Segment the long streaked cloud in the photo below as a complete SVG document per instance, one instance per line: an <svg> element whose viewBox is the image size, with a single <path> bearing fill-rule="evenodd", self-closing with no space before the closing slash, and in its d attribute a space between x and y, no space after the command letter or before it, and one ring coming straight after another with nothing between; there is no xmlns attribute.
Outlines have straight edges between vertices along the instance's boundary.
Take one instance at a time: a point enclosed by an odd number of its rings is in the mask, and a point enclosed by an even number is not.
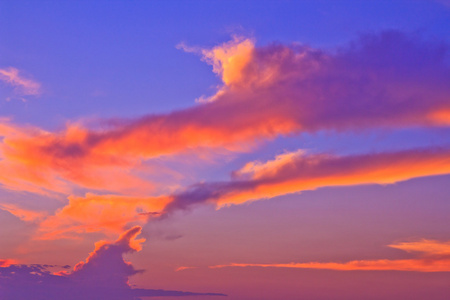
<svg viewBox="0 0 450 300"><path fill-rule="evenodd" d="M357 260L346 262L316 262L298 263L276 264L257 264L235 263L223 265L210 266L210 268L239 267L260 267L283 268L318 269L336 270L341 271L402 271L425 272L450 272L450 242L443 242L432 240L424 240L414 242L405 242L389 245L390 247L402 250L408 252L413 252L416 257L409 259L390 259L368 260Z"/></svg>
<svg viewBox="0 0 450 300"><path fill-rule="evenodd" d="M0 298L9 300L16 299L34 299L38 300L51 299L86 300L91 299L131 300L140 297L183 296L225 296L224 294L214 293L198 293L149 289L132 288L128 283L129 277L143 271L135 269L133 265L123 259L123 254L139 251L145 239L136 239L141 231L141 227L136 226L123 233L115 242L101 241L97 243L94 250L85 261L77 264L72 271L61 271L56 273L50 271L53 266L47 265L24 265L12 264L6 260L0 260Z"/></svg>
<svg viewBox="0 0 450 300"><path fill-rule="evenodd" d="M118 192L143 186L146 181L140 175L133 172L143 161L162 156L169 156L187 152L223 149L234 151L246 151L260 142L270 140L278 136L323 130L361 130L365 128L401 128L415 126L448 126L450 122L450 89L448 82L450 71L446 61L448 50L447 45L424 41L419 38L397 32L384 32L364 36L350 45L331 52L305 46L274 44L258 48L251 39L238 38L217 47L200 51L206 61L213 65L213 71L221 76L224 85L206 103L165 114L147 115L137 119L105 121L103 125L95 128L79 123L69 123L64 130L56 132L2 123L1 165L11 176L1 176L0 181L5 187L36 192L47 190L69 193L72 185Z"/></svg>
<svg viewBox="0 0 450 300"><path fill-rule="evenodd" d="M5 82L7 84L12 86L17 94L23 96L36 96L41 94L41 84L28 78L26 78L19 74L20 73L18 69L13 67L7 67L9 68L0 69L0 80Z"/></svg>
<svg viewBox="0 0 450 300"><path fill-rule="evenodd" d="M168 204L165 210L167 213L201 203L213 203L219 206L225 206L233 204L239 204L249 201L272 198L277 196L325 187L336 186L349 186L367 184L389 184L414 178L426 176L450 174L450 149L446 148L430 149L416 149L393 152L340 156L325 154L306 154L300 151L280 155L273 160L264 163L258 162L252 162L247 164L241 169L233 173L233 179L229 181L202 183L193 186L185 191L174 196L172 202Z"/></svg>

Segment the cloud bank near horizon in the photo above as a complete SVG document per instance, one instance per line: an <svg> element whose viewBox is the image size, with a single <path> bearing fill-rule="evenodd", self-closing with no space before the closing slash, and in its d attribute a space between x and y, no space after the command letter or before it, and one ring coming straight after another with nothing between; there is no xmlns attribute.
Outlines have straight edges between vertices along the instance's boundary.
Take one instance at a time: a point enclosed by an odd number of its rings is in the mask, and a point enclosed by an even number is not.
<svg viewBox="0 0 450 300"><path fill-rule="evenodd" d="M124 254L141 250L141 245L146 239L135 239L141 233L141 227L137 226L126 231L114 242L101 241L96 243L94 251L88 257L85 262L78 263L72 271L62 271L55 273L50 272L52 265L22 265L6 260L0 260L0 298L5 300L32 299L40 300L49 299L60 299L79 300L90 299L133 300L142 297L187 296L227 296L219 293L202 293L132 288L128 282L129 277L143 271L135 269L133 265L122 258ZM64 266L65 270L70 266Z"/></svg>

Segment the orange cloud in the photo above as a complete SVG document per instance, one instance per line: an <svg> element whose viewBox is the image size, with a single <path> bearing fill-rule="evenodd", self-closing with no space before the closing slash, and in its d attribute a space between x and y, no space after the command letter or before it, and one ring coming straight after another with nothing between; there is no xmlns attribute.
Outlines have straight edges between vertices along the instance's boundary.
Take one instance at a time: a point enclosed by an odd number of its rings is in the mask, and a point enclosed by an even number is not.
<svg viewBox="0 0 450 300"><path fill-rule="evenodd" d="M203 49L201 52L205 61L213 66L213 70L216 74L220 75L224 84L230 86L234 84L238 84L243 81L245 67L249 64L252 59L255 46L253 41L247 38L239 37L235 36L232 40L219 46L217 46L211 49Z"/></svg>
<svg viewBox="0 0 450 300"><path fill-rule="evenodd" d="M214 182L197 184L183 192L175 195L165 210L167 212L188 207L195 204L208 202L214 203L220 207L273 197L330 186L348 186L366 184L389 184L413 178L436 175L450 174L450 149L417 149L394 152L367 154L348 156L336 156L325 154L306 154L302 151L282 154L273 160L264 163L258 162L252 162L247 164L240 170L233 173L233 180L226 182Z"/></svg>
<svg viewBox="0 0 450 300"><path fill-rule="evenodd" d="M68 204L64 207L56 212L54 216L50 216L41 223L38 238L43 239L69 238L80 233L101 231L105 233L114 234L122 232L127 225L145 224L151 216L158 216L170 200L168 197L137 197L110 195L97 195L88 193L85 197L80 197L70 196Z"/></svg>
<svg viewBox="0 0 450 300"><path fill-rule="evenodd" d="M190 269L195 269L198 267L192 267L184 266L180 266L182 267L177 267L179 268L175 269L176 272L185 270Z"/></svg>
<svg viewBox="0 0 450 300"><path fill-rule="evenodd" d="M79 144L86 140L87 131L76 124L69 125L63 135L51 133L34 127L22 127L11 125L8 120L3 120L0 129L0 136L4 137L0 145L0 166L4 172L0 176L0 181L6 188L45 194L51 192L69 194L76 185L88 188L97 189L105 189L111 191L149 191L153 189L153 185L133 174L132 169L139 168L140 162L138 158L132 158L108 155L99 153L83 154L83 149Z"/></svg>
<svg viewBox="0 0 450 300"><path fill-rule="evenodd" d="M10 266L18 263L18 261L13 259L0 259L0 267L8 267Z"/></svg>
<svg viewBox="0 0 450 300"><path fill-rule="evenodd" d="M420 240L422 241L404 243L389 245L391 247L411 252L423 253L416 258L410 259L391 260L387 259L373 260L356 260L343 263L337 262L317 262L299 263L277 264L240 264L234 263L226 265L220 265L210 266L210 268L237 267L264 267L287 268L316 269L323 269L345 271L403 271L426 272L450 272L450 242L442 242L431 240Z"/></svg>
<svg viewBox="0 0 450 300"><path fill-rule="evenodd" d="M395 244L388 245L389 247L399 249L408 252L416 252L423 253L426 255L450 255L450 241L446 242L442 242L433 240L428 240L424 239L419 241L411 242L403 242Z"/></svg>
<svg viewBox="0 0 450 300"><path fill-rule="evenodd" d="M251 189L231 193L223 197L218 201L219 205L237 204L248 201L267 198L307 190L312 190L326 186L345 186L367 184L389 184L417 177L450 174L450 150L418 151L405 151L394 153L385 153L344 157L339 157L328 155L311 155L305 156L300 152L281 155L274 161L270 161L265 164L255 163L247 164L244 169L237 172L251 176L251 181L255 183Z"/></svg>
<svg viewBox="0 0 450 300"><path fill-rule="evenodd" d="M306 151L300 149L293 152L286 152L282 154L276 156L274 160L272 160L262 163L258 161L250 162L245 165L239 170L233 172L233 178L246 178L257 179L265 177L272 175L282 168L293 163L295 161L303 157L307 157ZM311 161L311 156L307 158ZM315 161L320 157L318 156Z"/></svg>
<svg viewBox="0 0 450 300"><path fill-rule="evenodd" d="M429 117L430 121L438 125L447 126L449 126L450 124L450 109L443 109L441 110L437 110L431 113Z"/></svg>
<svg viewBox="0 0 450 300"><path fill-rule="evenodd" d="M25 78L19 75L19 70L12 67L4 69L0 69L0 80L1 80L14 87L15 87L17 93L21 95L31 95L35 96L41 94L41 85L33 80Z"/></svg>
<svg viewBox="0 0 450 300"><path fill-rule="evenodd" d="M46 215L46 213L29 210L21 208L13 204L0 204L0 209L8 212L20 219L27 222L34 222L42 220Z"/></svg>

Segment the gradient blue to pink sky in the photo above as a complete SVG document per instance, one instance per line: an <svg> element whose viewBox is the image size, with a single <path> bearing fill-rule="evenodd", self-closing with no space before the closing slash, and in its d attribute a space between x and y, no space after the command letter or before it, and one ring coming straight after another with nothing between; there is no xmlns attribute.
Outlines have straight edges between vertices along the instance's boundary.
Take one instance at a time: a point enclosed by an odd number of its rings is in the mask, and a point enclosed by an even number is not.
<svg viewBox="0 0 450 300"><path fill-rule="evenodd" d="M442 1L43 1L0 1L0 299L181 299L291 300L422 299L447 300L450 295L450 2Z"/></svg>

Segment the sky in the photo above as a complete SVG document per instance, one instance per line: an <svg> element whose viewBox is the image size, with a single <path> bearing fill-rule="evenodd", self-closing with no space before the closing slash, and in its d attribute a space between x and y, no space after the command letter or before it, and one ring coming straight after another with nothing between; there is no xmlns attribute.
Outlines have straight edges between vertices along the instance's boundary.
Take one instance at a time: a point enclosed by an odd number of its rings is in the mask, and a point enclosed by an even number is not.
<svg viewBox="0 0 450 300"><path fill-rule="evenodd" d="M16 299L228 299L245 300L306 299L311 300L342 299L449 299L450 287L450 2L442 0L374 1L281 1L40 1L0 1L0 299Z"/></svg>

